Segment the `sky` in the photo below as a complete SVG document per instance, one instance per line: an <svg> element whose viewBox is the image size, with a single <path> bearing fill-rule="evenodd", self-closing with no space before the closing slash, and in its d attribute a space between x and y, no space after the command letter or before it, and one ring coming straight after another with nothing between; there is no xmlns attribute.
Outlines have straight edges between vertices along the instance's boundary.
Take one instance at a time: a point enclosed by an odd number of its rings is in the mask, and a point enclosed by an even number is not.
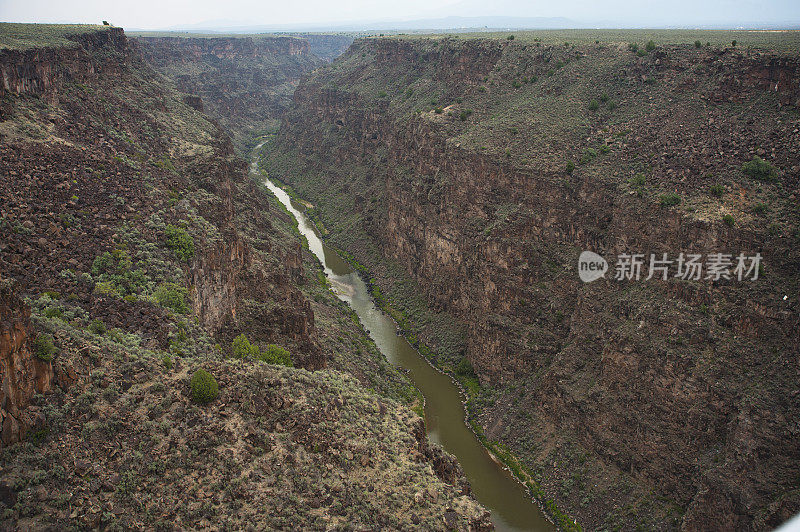
<svg viewBox="0 0 800 532"><path fill-rule="evenodd" d="M563 17L584 25L639 27L698 27L712 25L748 26L767 23L777 27L797 27L800 22L800 0L669 0L657 2L646 0L396 0L389 1L361 0L303 0L299 2L263 0L0 0L0 21L66 23L98 23L103 20L130 29L161 29L197 25L225 27L267 25L334 25L348 22L429 19L452 16L472 17L483 16L546 17Z"/></svg>

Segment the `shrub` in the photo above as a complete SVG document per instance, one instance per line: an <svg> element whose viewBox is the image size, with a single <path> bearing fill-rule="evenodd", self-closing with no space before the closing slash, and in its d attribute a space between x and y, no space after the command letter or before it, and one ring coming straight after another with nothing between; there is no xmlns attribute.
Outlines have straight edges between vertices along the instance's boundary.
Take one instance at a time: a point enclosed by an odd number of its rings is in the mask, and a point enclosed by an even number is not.
<svg viewBox="0 0 800 532"><path fill-rule="evenodd" d="M595 111L599 109L599 103L598 101L593 99L594 100L591 100L588 106L588 109L591 111Z"/></svg>
<svg viewBox="0 0 800 532"><path fill-rule="evenodd" d="M179 314L185 314L189 311L186 299L188 293L186 288L177 283L168 282L160 284L153 295L160 306L171 309Z"/></svg>
<svg viewBox="0 0 800 532"><path fill-rule="evenodd" d="M642 173L638 173L629 179L629 184L633 187L640 187L645 185L646 181L646 176Z"/></svg>
<svg viewBox="0 0 800 532"><path fill-rule="evenodd" d="M232 351L235 358L246 359L256 358L261 354L258 346L251 344L246 335L242 333L232 340Z"/></svg>
<svg viewBox="0 0 800 532"><path fill-rule="evenodd" d="M639 48L637 43L629 43L628 48L629 50L633 52L637 52Z"/></svg>
<svg viewBox="0 0 800 532"><path fill-rule="evenodd" d="M604 92L604 93L601 94L599 98L600 102L605 103L609 100L609 98L608 94Z"/></svg>
<svg viewBox="0 0 800 532"><path fill-rule="evenodd" d="M162 358L162 362L166 369L171 370L173 366L173 361L169 354L165 354Z"/></svg>
<svg viewBox="0 0 800 532"><path fill-rule="evenodd" d="M600 147L599 152L602 154L606 154L610 153L611 149L610 145L604 144Z"/></svg>
<svg viewBox="0 0 800 532"><path fill-rule="evenodd" d="M115 296L119 295L116 290L113 283L110 281L103 281L95 284L94 290L97 294Z"/></svg>
<svg viewBox="0 0 800 532"><path fill-rule="evenodd" d="M194 255L195 251L195 247L193 239L183 228L168 224L165 229L166 243L167 247L173 250L178 258L183 262L188 262Z"/></svg>
<svg viewBox="0 0 800 532"><path fill-rule="evenodd" d="M569 160L568 160L566 164L566 171L570 176L574 171L575 167L575 163L573 161Z"/></svg>
<svg viewBox="0 0 800 532"><path fill-rule="evenodd" d="M731 227L735 225L735 221L733 216L729 214L727 214L722 217L722 222Z"/></svg>
<svg viewBox="0 0 800 532"><path fill-rule="evenodd" d="M52 335L46 334L39 334L33 343L33 349L36 357L44 361L51 361L56 351Z"/></svg>
<svg viewBox="0 0 800 532"><path fill-rule="evenodd" d="M88 328L90 332L94 334L101 335L105 334L107 332L107 328L103 321L97 319L93 319Z"/></svg>
<svg viewBox="0 0 800 532"><path fill-rule="evenodd" d="M702 45L701 41L697 40L694 44L697 49L701 48L702 46Z"/></svg>
<svg viewBox="0 0 800 532"><path fill-rule="evenodd" d="M515 88L519 88L521 87L521 83L519 81L515 80L512 82L512 86Z"/></svg>
<svg viewBox="0 0 800 532"><path fill-rule="evenodd" d="M259 359L270 364L277 364L291 367L293 364L290 353L289 351L282 347L274 344L269 344L264 352L260 354Z"/></svg>
<svg viewBox="0 0 800 532"><path fill-rule="evenodd" d="M653 40L649 40L646 45L646 47L645 47L647 51L651 51L655 50L656 46Z"/></svg>
<svg viewBox="0 0 800 532"><path fill-rule="evenodd" d="M663 206L674 206L680 204L682 198L678 194L674 193L669 193L661 196L660 199L660 204Z"/></svg>
<svg viewBox="0 0 800 532"><path fill-rule="evenodd" d="M732 46L735 47L737 46L737 40L732 40Z"/></svg>
<svg viewBox="0 0 800 532"><path fill-rule="evenodd" d="M106 252L94 259L91 269L91 273L96 276L102 273L109 272L114 265L114 258L110 252Z"/></svg>
<svg viewBox="0 0 800 532"><path fill-rule="evenodd" d="M580 161L581 164L586 164L592 161L597 155L597 150L591 148L587 148L581 156Z"/></svg>
<svg viewBox="0 0 800 532"><path fill-rule="evenodd" d="M378 97L380 98L384 98L388 96L387 95L386 91L381 91L378 93Z"/></svg>
<svg viewBox="0 0 800 532"><path fill-rule="evenodd" d="M192 400L197 403L201 404L205 404L210 402L216 398L218 394L218 384L215 378L208 372L202 368L195 371L190 382Z"/></svg>
<svg viewBox="0 0 800 532"><path fill-rule="evenodd" d="M769 161L765 161L756 155L752 160L746 163L742 167L742 171L751 178L761 181L772 182L778 177L778 173L774 166Z"/></svg>
<svg viewBox="0 0 800 532"><path fill-rule="evenodd" d="M443 109L440 107L438 107L434 110L436 114L441 114L443 113Z"/></svg>
<svg viewBox="0 0 800 532"><path fill-rule="evenodd" d="M475 377L474 369L472 365L469 360L465 357L460 360L455 369L456 374L460 376L467 377Z"/></svg>
<svg viewBox="0 0 800 532"><path fill-rule="evenodd" d="M722 194L723 196L725 190L723 185L718 184L714 184L709 187L709 191L713 196L718 197L722 197Z"/></svg>
<svg viewBox="0 0 800 532"><path fill-rule="evenodd" d="M514 40L515 38L516 37L512 34L507 37L507 40Z"/></svg>
<svg viewBox="0 0 800 532"><path fill-rule="evenodd" d="M763 214L767 212L768 208L768 206L764 203L756 203L753 207L753 212L757 214Z"/></svg>
<svg viewBox="0 0 800 532"><path fill-rule="evenodd" d="M61 319L63 316L63 311L60 307L54 306L53 307L49 307L45 309L44 313L45 317L50 318L57 318Z"/></svg>
<svg viewBox="0 0 800 532"><path fill-rule="evenodd" d="M466 121L467 118L472 115L473 111L471 109L467 109L462 111L461 110L460 116L461 117L459 117L461 121Z"/></svg>

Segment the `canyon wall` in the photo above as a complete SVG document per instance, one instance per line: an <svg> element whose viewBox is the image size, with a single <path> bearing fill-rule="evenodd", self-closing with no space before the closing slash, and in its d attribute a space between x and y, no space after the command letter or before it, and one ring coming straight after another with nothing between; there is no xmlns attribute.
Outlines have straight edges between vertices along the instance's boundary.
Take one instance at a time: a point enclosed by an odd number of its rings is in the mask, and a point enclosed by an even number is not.
<svg viewBox="0 0 800 532"><path fill-rule="evenodd" d="M136 38L146 61L171 80L179 91L200 97L206 113L219 120L224 127L233 134L235 146L243 150L252 137L276 127L281 114L291 104L291 96L301 77L324 62L311 53L307 40L291 37L243 37L140 37Z"/></svg>
<svg viewBox="0 0 800 532"><path fill-rule="evenodd" d="M546 44L533 39L390 39L359 39L344 56L300 85L276 141L265 148L264 167L315 205L313 211L335 243L368 268L393 310L442 368L457 370L463 356L472 364L482 387L470 401L473 419L491 440L498 440L522 458L547 494L588 528L635 525L690 529L769 529L800 509L796 436L798 356L798 183L800 167L797 151L800 59L792 53L666 44L640 53L625 43ZM764 257L759 280L711 279L693 281L671 278L642 280L614 280L616 257L622 253L677 257L679 253L741 253ZM587 285L578 280L577 260L581 250L595 250L611 262L606 278ZM760 182L743 173L742 164L762 156L778 170ZM441 322L465 333L454 342ZM419 311L414 293L422 294L428 311Z"/></svg>
<svg viewBox="0 0 800 532"><path fill-rule="evenodd" d="M33 343L34 335L30 321L30 309L21 301L8 280L0 279L0 349L0 445L4 447L22 440L29 429L42 421L41 410L36 408L29 408L35 394L42 394L51 391L54 375L50 362L39 358L34 354Z"/></svg>

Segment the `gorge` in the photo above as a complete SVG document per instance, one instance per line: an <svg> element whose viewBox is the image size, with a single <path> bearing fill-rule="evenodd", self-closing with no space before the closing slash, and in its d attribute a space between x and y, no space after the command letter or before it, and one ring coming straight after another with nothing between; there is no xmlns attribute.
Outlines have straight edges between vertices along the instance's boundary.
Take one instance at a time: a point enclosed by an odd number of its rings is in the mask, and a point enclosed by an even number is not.
<svg viewBox="0 0 800 532"><path fill-rule="evenodd" d="M597 30L357 37L339 58L352 36L129 36L116 27L0 24L0 198L2 469L0 511L11 528L77 527L381 529L550 529L545 517L562 529L769 530L800 511L799 376L800 189L800 38L796 32ZM634 254L676 257L681 253L761 255L758 279L717 278L615 279L615 257ZM611 264L605 278L583 284L576 265L583 250L595 251ZM209 372L219 395L206 404L196 401L193 375Z"/></svg>

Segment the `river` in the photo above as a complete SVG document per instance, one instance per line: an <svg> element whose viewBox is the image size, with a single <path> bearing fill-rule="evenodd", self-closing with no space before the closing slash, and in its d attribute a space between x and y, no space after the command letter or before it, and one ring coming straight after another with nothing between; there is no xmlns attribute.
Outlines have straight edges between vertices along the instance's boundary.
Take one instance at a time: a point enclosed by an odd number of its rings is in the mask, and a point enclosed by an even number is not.
<svg viewBox="0 0 800 532"><path fill-rule="evenodd" d="M464 422L465 413L460 390L449 377L432 367L422 355L398 334L395 322L377 307L365 283L346 261L324 243L313 224L304 213L304 208L291 199L287 193L267 178L264 183L297 220L300 232L307 238L310 249L323 265L325 274L338 297L353 308L379 349L390 362L407 370L410 378L425 398L425 421L429 439L439 444L458 459L470 483L477 500L491 512L492 521L498 531L551 531L555 528L545 517L524 488L502 465L495 461ZM251 170L257 174L256 162Z"/></svg>

